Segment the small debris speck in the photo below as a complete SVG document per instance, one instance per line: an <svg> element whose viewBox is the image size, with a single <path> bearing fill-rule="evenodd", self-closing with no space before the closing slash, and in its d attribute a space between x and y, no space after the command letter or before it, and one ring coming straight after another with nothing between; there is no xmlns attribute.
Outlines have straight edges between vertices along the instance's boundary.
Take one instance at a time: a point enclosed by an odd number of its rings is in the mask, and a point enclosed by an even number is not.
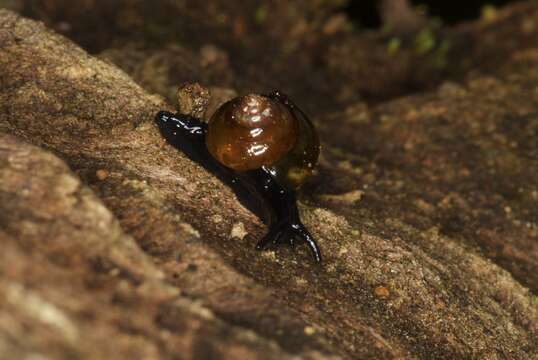
<svg viewBox="0 0 538 360"><path fill-rule="evenodd" d="M230 236L233 238L238 238L242 240L248 233L245 229L244 224L241 222L237 223L235 223L232 228Z"/></svg>
<svg viewBox="0 0 538 360"><path fill-rule="evenodd" d="M309 335L313 335L316 332L314 328L315 327L309 326L305 326L304 328L304 332L305 334L311 336Z"/></svg>
<svg viewBox="0 0 538 360"><path fill-rule="evenodd" d="M103 169L100 169L96 171L96 177L101 181L105 180L109 175L109 172L107 170Z"/></svg>
<svg viewBox="0 0 538 360"><path fill-rule="evenodd" d="M378 286L374 289L374 293L376 297L380 298L385 299L389 297L390 293L387 287L383 286Z"/></svg>
<svg viewBox="0 0 538 360"><path fill-rule="evenodd" d="M200 233L194 228L190 224L186 223L181 223L180 226L182 229L184 231L190 235L194 236L196 238L200 238Z"/></svg>
<svg viewBox="0 0 538 360"><path fill-rule="evenodd" d="M217 224L223 221L223 217L220 215L216 214L211 217L211 220L216 224Z"/></svg>
<svg viewBox="0 0 538 360"><path fill-rule="evenodd" d="M341 194L329 195L324 195L320 196L325 200L328 201L341 203L348 204L352 204L359 201L362 197L364 193L364 191L359 190L355 190L345 193Z"/></svg>

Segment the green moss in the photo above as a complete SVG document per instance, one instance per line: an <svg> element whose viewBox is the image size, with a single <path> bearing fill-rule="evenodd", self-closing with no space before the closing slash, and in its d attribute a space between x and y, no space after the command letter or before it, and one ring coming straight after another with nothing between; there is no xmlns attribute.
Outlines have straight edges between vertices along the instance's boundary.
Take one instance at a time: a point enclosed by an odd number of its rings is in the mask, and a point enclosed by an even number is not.
<svg viewBox="0 0 538 360"><path fill-rule="evenodd" d="M433 53L431 59L431 63L433 67L438 68L442 68L446 67L448 63L447 60L447 56L449 52L451 47L451 42L447 39L443 39L437 48Z"/></svg>
<svg viewBox="0 0 538 360"><path fill-rule="evenodd" d="M268 12L268 8L267 4L262 4L256 9L254 17L256 23L261 24L265 23L266 19L267 21Z"/></svg>
<svg viewBox="0 0 538 360"><path fill-rule="evenodd" d="M447 66L447 57L451 48L451 44L450 40L436 38L435 29L441 25L441 22L433 24L429 27L422 29L415 38L414 43L414 49L416 54L421 55L426 55L428 56L427 60L432 67L437 68L443 68Z"/></svg>
<svg viewBox="0 0 538 360"><path fill-rule="evenodd" d="M390 39L387 45L387 52L389 56L394 56L399 50L401 46L401 39L396 37Z"/></svg>
<svg viewBox="0 0 538 360"><path fill-rule="evenodd" d="M490 22L494 21L497 17L498 12L496 7L494 5L488 4L484 5L481 9L481 20L485 21L486 22Z"/></svg>
<svg viewBox="0 0 538 360"><path fill-rule="evenodd" d="M423 55L433 50L436 45L436 40L433 31L429 28L425 28L418 33L415 39L415 50L417 54Z"/></svg>
<svg viewBox="0 0 538 360"><path fill-rule="evenodd" d="M384 24L380 30L381 34L386 35L388 35L387 36L391 34L393 30L392 26L388 25L389 24Z"/></svg>

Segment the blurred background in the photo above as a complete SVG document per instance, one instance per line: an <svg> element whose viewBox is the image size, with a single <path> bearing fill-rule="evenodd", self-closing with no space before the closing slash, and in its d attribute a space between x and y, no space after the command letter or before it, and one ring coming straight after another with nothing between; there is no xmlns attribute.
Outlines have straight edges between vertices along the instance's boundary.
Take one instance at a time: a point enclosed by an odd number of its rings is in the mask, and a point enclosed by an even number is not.
<svg viewBox="0 0 538 360"><path fill-rule="evenodd" d="M275 88L284 89L311 111L330 111L358 101L375 103L406 94L433 88L443 79L460 80L477 66L484 72L503 62L503 52L521 46L521 41L532 41L535 32L532 28L525 38L504 41L502 28L498 30L493 38L469 31L469 23L474 21L482 32L491 33L493 29L488 27L497 17L502 6L516 1L490 0L486 1L472 0L467 2L391 0L368 1L336 0L296 1L236 1L220 0L200 1L163 0L159 1L127 0L110 1L100 0L1 0L0 5L13 9L26 16L43 21L48 26L72 39L86 50L120 66L147 89L166 96L172 102L174 98L174 88L178 83L198 81L209 86L230 87L240 91L264 91Z"/></svg>

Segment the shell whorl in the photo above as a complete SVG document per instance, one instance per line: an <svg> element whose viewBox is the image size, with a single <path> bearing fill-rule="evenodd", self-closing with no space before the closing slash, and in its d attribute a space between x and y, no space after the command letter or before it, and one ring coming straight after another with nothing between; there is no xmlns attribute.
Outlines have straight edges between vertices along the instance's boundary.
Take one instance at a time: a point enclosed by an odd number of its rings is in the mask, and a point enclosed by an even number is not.
<svg viewBox="0 0 538 360"><path fill-rule="evenodd" d="M235 98L222 105L210 119L206 139L206 145L210 153L222 164L237 171L245 171L273 165L283 158L294 146L299 135L299 126L297 118L291 113L287 106L269 97L253 94Z"/></svg>

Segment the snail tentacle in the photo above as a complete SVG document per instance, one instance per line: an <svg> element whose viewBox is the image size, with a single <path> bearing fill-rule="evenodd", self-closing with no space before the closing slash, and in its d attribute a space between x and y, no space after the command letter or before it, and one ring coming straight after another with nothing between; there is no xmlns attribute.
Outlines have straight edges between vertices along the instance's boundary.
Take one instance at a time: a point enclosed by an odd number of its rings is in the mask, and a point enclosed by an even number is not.
<svg viewBox="0 0 538 360"><path fill-rule="evenodd" d="M191 116L180 114L175 114L165 111L160 111L155 117L160 129L166 128L168 132L172 134L176 131L182 135L196 138L197 136L201 141L205 141L205 136L207 132L207 124Z"/></svg>

